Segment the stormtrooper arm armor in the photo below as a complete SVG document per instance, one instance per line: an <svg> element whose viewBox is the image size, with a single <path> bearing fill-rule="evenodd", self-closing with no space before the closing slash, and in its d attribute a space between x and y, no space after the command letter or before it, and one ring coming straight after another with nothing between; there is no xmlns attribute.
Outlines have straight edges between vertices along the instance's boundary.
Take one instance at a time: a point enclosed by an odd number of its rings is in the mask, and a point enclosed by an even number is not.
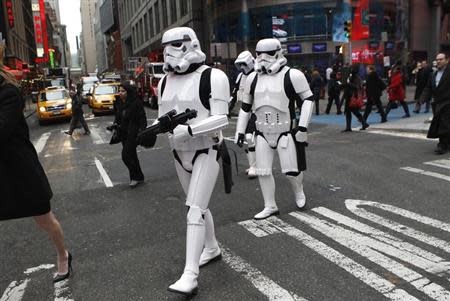
<svg viewBox="0 0 450 301"><path fill-rule="evenodd" d="M210 109L210 116L208 118L195 122L190 125L179 125L174 130L174 139L186 139L190 136L191 137L217 132L224 128L228 125L228 103L230 99L229 84L228 79L224 72L213 68L211 72L211 96L209 101Z"/></svg>
<svg viewBox="0 0 450 301"><path fill-rule="evenodd" d="M309 85L304 74L300 71L296 69L290 69L290 75L291 81L296 92L300 97L303 101L301 108L301 113L299 122L298 127L301 132L306 132L311 119L312 114L314 107L314 103L313 94L310 89Z"/></svg>
<svg viewBox="0 0 450 301"><path fill-rule="evenodd" d="M252 72L248 77L245 83L243 98L242 102L242 106L239 113L236 129L235 139L235 143L238 143L239 136L243 137L249 120L251 116L251 111L253 103L253 96L251 92L251 87L257 72Z"/></svg>
<svg viewBox="0 0 450 301"><path fill-rule="evenodd" d="M235 84L235 85L231 94L231 96L229 106L229 111L231 112L233 109L237 101L237 94L239 89L240 83L240 82L242 79L242 71L237 77Z"/></svg>

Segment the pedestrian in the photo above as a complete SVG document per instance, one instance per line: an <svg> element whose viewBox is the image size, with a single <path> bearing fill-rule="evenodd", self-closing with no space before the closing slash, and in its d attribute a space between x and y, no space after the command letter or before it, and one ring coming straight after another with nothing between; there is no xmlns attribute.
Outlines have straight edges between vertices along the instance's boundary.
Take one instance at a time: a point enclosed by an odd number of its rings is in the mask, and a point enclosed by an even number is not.
<svg viewBox="0 0 450 301"><path fill-rule="evenodd" d="M374 66L370 64L367 68L368 77L367 75L365 89L366 87L366 92L367 100L365 110L363 117L366 122L372 110L372 106L375 105L378 109L378 111L381 116L381 124L387 121L386 117L380 98L382 94L382 91L386 89L386 85L378 75Z"/></svg>
<svg viewBox="0 0 450 301"><path fill-rule="evenodd" d="M344 100L344 112L346 120L346 128L342 132L351 132L352 130L351 126L352 120L352 115L353 113L362 124L362 130L365 130L369 125L365 120L360 112L360 107L356 107L352 106L351 101L361 96L360 94L362 89L361 86L362 86L360 77L358 75L359 69L355 65L351 70L350 74L348 77L347 81L344 85L343 102Z"/></svg>
<svg viewBox="0 0 450 301"><path fill-rule="evenodd" d="M388 88L388 95L389 101L386 110L386 119L391 109L396 107L396 102L398 101L404 109L405 115L401 118L409 118L410 116L409 109L407 104L405 100L405 80L403 75L401 71L401 65L396 65L393 69L392 74L391 72L390 80Z"/></svg>
<svg viewBox="0 0 450 301"><path fill-rule="evenodd" d="M72 116L70 124L69 131L63 132L66 134L71 136L79 122L83 126L85 135L89 135L90 131L84 117L82 97L82 85L80 82L76 87L72 87L69 92L72 100Z"/></svg>
<svg viewBox="0 0 450 301"><path fill-rule="evenodd" d="M140 131L146 128L147 124L147 120L142 99L138 97L136 87L129 81L124 81L119 87L119 96L116 100L115 109L115 118L114 123L118 128L118 134L122 143L122 159L129 171L130 182L129 186L133 188L144 182L144 176L140 166L139 160L137 154L137 136Z"/></svg>
<svg viewBox="0 0 450 301"><path fill-rule="evenodd" d="M326 82L328 85L328 81L329 83L331 77L331 73L334 71L334 67L329 66L326 70Z"/></svg>
<svg viewBox="0 0 450 301"><path fill-rule="evenodd" d="M261 39L256 45L257 54L255 72L248 77L243 97L244 101L241 109L236 127L235 141L238 146L242 147L245 137L244 133L251 115L252 106L256 117L256 168L264 203L264 209L255 215L253 219L265 219L279 213L275 197L275 183L272 171L275 152L278 153L281 170L290 183L295 196L295 201L298 209L303 210L306 205L306 198L303 188L303 179L306 168L305 148L307 144L308 129L314 105L314 98L304 74L299 70L287 67L287 62L279 39ZM301 111L298 124L293 124L296 106Z"/></svg>
<svg viewBox="0 0 450 301"><path fill-rule="evenodd" d="M340 102L341 83L337 78L337 73L335 69L330 75L330 78L328 82L328 102L326 110L326 114L329 114L333 103L334 102L336 106L337 114L338 115L342 114Z"/></svg>
<svg viewBox="0 0 450 301"><path fill-rule="evenodd" d="M313 94L313 99L314 97L316 115L319 115L320 109L320 104L321 92L323 85L323 81L321 76L320 75L319 71L315 70L311 73L311 77L310 88Z"/></svg>
<svg viewBox="0 0 450 301"><path fill-rule="evenodd" d="M415 108L413 112L417 114L420 112L421 104L421 96L423 91L428 84L433 73L432 69L429 67L426 60L425 60L420 63L420 66L416 74L416 88L415 92L414 99L416 103ZM431 98L425 99L425 109L424 113L428 113L430 108L431 99L429 99Z"/></svg>
<svg viewBox="0 0 450 301"><path fill-rule="evenodd" d="M242 51L238 56L235 62L236 69L240 71L235 84L235 88L233 90L229 108L229 112L231 112L235 104L238 100L243 105L243 101L244 89L246 84L246 80L250 74L254 72L254 58L252 54L248 51ZM246 171L247 176L249 179L253 179L257 178L256 171L255 137L254 134L256 130L255 122L256 120L256 115L252 113L250 120L246 129L245 137L247 142L247 149L244 151L246 152L249 164L249 167Z"/></svg>
<svg viewBox="0 0 450 301"><path fill-rule="evenodd" d="M434 116L429 129L427 137L431 139L439 138L439 142L435 151L436 154L445 154L450 148L450 68L448 61L448 55L440 52L436 57L436 65L437 71L433 73L428 84L425 88L421 96L422 101L424 102L428 99L433 98L432 105Z"/></svg>
<svg viewBox="0 0 450 301"><path fill-rule="evenodd" d="M1 221L20 218L33 217L38 226L46 232L55 247L57 255L57 272L53 279L54 283L67 279L72 271L72 255L66 250L62 228L51 210L50 201L53 195L51 188L45 173L40 163L35 149L30 140L28 127L23 114L24 102L18 83L15 78L0 65L0 217ZM14 251L20 254L19 250Z"/></svg>

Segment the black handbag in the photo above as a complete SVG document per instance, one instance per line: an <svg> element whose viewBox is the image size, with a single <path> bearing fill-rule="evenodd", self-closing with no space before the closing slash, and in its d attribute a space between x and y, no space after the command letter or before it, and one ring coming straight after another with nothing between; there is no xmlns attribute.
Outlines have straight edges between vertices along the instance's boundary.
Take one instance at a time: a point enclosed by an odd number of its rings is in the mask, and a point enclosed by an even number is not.
<svg viewBox="0 0 450 301"><path fill-rule="evenodd" d="M109 144L113 145L111 144L117 144L121 142L121 140L118 129L114 129L113 132L111 139L109 143Z"/></svg>

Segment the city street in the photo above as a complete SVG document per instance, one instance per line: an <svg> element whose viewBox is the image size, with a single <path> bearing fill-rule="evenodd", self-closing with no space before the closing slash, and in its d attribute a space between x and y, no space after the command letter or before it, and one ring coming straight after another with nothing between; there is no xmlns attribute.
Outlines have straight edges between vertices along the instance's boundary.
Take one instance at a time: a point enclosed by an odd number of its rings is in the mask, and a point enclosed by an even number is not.
<svg viewBox="0 0 450 301"><path fill-rule="evenodd" d="M306 211L297 211L289 183L281 173L277 160L274 165L277 200L281 215L257 222L251 219L264 206L258 180L247 180L245 173L247 162L244 151L232 143L236 122L236 117L224 133L228 145L237 155L238 175L233 165L234 185L232 194L225 194L221 172L210 205L215 220L216 234L223 251L223 259L201 269L199 281L199 292L194 300L393 300L450 300L450 154L438 156L433 153L436 142L425 138L423 131L407 132L389 129L390 121L381 128L343 133L344 116L315 116L309 130L308 169L305 174L304 187L308 201ZM0 301L83 300L185 300L179 296L167 291L167 286L177 280L184 268L186 215L183 192L176 175L172 154L166 136L160 136L154 149L137 148L146 181L135 189L129 188L128 172L121 159L121 145L108 145L112 134L105 129L114 120L112 115L95 117L85 113L92 134L86 137L79 128L71 138L63 133L69 126L67 122L39 126L35 114L28 118L31 136L54 192L52 207L62 225L73 260L74 275L68 280L53 287L52 280L54 253L46 235L29 219L2 222L0 226L1 248ZM146 109L150 124L157 111ZM392 119L403 112L398 108L392 115Z"/></svg>

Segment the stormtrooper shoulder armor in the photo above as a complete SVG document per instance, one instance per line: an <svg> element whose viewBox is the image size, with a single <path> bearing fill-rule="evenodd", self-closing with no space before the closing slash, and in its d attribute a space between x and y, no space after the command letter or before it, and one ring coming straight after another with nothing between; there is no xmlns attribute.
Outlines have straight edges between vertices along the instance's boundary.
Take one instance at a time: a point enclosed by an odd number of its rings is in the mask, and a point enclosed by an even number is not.
<svg viewBox="0 0 450 301"><path fill-rule="evenodd" d="M230 93L229 82L228 78L224 72L216 68L212 68L210 81L211 85L210 110L211 115L228 115L228 103L230 100Z"/></svg>
<svg viewBox="0 0 450 301"><path fill-rule="evenodd" d="M256 82L255 82L257 74L257 72L253 72L248 75L248 76L245 83L243 99L243 103L250 104L250 106L253 102L253 98L255 86Z"/></svg>
<svg viewBox="0 0 450 301"><path fill-rule="evenodd" d="M289 74L290 72L290 76L291 82L297 94L299 94L302 100L305 100L312 96L313 94L310 89L309 85L305 76L301 71L297 69L291 68Z"/></svg>

